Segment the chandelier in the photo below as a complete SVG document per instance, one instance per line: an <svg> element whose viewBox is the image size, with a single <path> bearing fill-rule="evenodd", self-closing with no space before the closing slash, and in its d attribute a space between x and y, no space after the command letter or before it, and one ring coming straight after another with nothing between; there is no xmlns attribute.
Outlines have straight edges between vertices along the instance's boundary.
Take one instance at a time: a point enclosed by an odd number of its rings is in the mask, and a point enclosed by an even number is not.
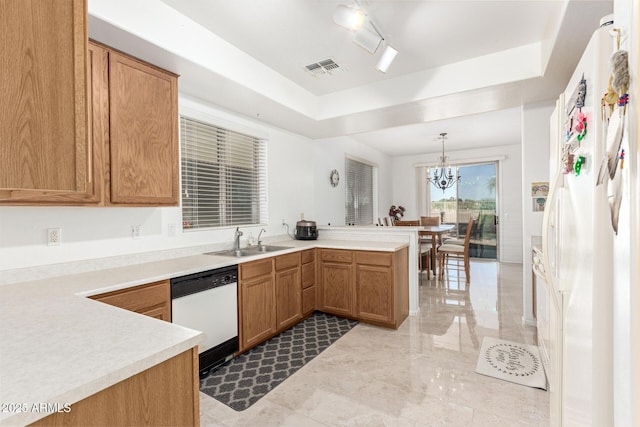
<svg viewBox="0 0 640 427"><path fill-rule="evenodd" d="M428 179L436 188L442 189L443 193L447 189L452 187L456 183L460 181L460 176L452 172L451 166L447 166L447 158L444 151L444 143L447 133L440 133L440 137L442 140L442 154L440 157L440 162L433 172L433 177Z"/></svg>

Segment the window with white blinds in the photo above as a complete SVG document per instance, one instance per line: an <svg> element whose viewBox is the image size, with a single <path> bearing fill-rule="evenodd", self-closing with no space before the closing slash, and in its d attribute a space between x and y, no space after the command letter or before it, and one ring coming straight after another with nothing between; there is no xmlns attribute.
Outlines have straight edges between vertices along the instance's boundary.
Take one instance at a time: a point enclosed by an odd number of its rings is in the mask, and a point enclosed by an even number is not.
<svg viewBox="0 0 640 427"><path fill-rule="evenodd" d="M353 159L345 158L345 224L360 225L368 225L373 224L373 219L375 215L377 203L377 167Z"/></svg>
<svg viewBox="0 0 640 427"><path fill-rule="evenodd" d="M180 116L181 145L181 189L183 229L220 227L239 225L267 224L267 176L266 141L259 138L239 133L186 117Z"/></svg>

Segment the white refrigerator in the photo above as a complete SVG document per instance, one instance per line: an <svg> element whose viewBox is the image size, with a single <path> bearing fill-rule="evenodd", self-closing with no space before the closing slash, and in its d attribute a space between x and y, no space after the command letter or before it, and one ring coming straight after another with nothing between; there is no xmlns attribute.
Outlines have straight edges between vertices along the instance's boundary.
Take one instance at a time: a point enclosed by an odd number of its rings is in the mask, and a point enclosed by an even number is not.
<svg viewBox="0 0 640 427"><path fill-rule="evenodd" d="M595 31L564 93L560 96L550 127L557 130L551 141L552 160L549 193L545 208L543 223L543 265L548 286L559 297L555 344L556 363L550 383L552 425L575 426L614 426L614 338L614 242L617 237L613 227L610 202L620 180L620 172L614 180L608 176L600 181L599 173L612 137L607 118L610 114L601 104L602 97L607 92L611 70L611 59L616 43L612 24ZM625 209L624 200L620 208Z"/></svg>

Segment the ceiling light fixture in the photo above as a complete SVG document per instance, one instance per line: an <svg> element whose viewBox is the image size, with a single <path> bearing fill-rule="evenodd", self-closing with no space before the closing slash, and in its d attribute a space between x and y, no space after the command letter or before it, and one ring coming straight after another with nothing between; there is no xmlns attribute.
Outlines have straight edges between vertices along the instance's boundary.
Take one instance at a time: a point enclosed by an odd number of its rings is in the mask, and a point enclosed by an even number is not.
<svg viewBox="0 0 640 427"><path fill-rule="evenodd" d="M356 0L354 0L354 5L350 6L345 4L340 4L336 6L333 16L334 22L338 25L354 32L353 42L367 51L371 54L375 54L379 47L385 39L374 23L371 17L365 13ZM398 51L386 43L386 47L375 69L385 73L397 55ZM367 28L364 24L368 24Z"/></svg>
<svg viewBox="0 0 640 427"><path fill-rule="evenodd" d="M374 54L380 45L383 39L377 32L373 32L366 28L361 28L360 30L356 31L354 35L353 42L364 49L368 51L369 53Z"/></svg>
<svg viewBox="0 0 640 427"><path fill-rule="evenodd" d="M444 194L444 191L460 181L460 175L454 175L451 166L447 166L447 156L445 156L444 147L444 143L447 133L439 133L442 140L442 153L439 165L434 170L432 178L428 178L429 182L437 188L442 189Z"/></svg>
<svg viewBox="0 0 640 427"><path fill-rule="evenodd" d="M337 8L334 11L333 18L335 23L345 28L350 30L355 31L359 30L363 25L365 20L365 14L363 10L357 7L341 4L335 7Z"/></svg>
<svg viewBox="0 0 640 427"><path fill-rule="evenodd" d="M376 69L384 73L385 73L397 55L398 51L391 46L387 45L384 50L382 55L376 66Z"/></svg>

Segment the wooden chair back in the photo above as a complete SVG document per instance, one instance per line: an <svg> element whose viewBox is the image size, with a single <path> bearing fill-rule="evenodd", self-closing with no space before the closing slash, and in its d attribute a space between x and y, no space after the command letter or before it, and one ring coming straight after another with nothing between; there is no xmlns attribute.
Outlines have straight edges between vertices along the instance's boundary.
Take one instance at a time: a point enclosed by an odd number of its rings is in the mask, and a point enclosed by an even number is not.
<svg viewBox="0 0 640 427"><path fill-rule="evenodd" d="M420 219L420 225L425 226L439 226L441 222L440 221L440 216L421 216Z"/></svg>
<svg viewBox="0 0 640 427"><path fill-rule="evenodd" d="M396 220L394 224L396 226L419 226L420 224L420 220Z"/></svg>
<svg viewBox="0 0 640 427"><path fill-rule="evenodd" d="M469 255L470 241L472 230L474 227L474 219L471 217L468 222L467 229L465 235L463 251L461 253L459 245L443 245L439 250L439 276L442 280L445 266L445 258L451 257L464 260L463 261L467 284L470 282L470 266Z"/></svg>

